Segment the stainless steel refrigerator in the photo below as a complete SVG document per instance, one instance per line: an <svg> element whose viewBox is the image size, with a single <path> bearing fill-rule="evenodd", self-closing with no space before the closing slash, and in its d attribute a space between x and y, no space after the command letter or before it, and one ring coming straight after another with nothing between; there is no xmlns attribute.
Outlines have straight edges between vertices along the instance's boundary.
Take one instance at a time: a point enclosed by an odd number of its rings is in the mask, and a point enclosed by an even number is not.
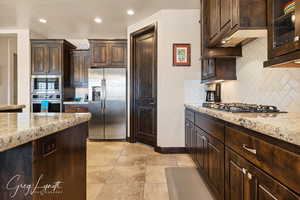
<svg viewBox="0 0 300 200"><path fill-rule="evenodd" d="M126 68L99 68L97 69L89 69L89 110L92 114L92 118L90 122L89 139L126 139L126 82Z"/></svg>

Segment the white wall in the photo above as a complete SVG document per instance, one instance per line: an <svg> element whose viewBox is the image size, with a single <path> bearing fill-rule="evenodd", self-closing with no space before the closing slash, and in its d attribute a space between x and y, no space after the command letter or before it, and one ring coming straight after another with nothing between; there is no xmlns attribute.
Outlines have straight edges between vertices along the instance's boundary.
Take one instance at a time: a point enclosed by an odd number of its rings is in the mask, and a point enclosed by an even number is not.
<svg viewBox="0 0 300 200"><path fill-rule="evenodd" d="M17 36L17 51L18 57L17 61L18 65L18 104L22 104L26 105L25 112L29 112L30 110L30 74L31 70L30 57L30 33L28 29L0 29L0 35L3 34L16 34Z"/></svg>
<svg viewBox="0 0 300 200"><path fill-rule="evenodd" d="M157 23L158 27L158 71L157 106L158 128L157 132L158 136L158 146L165 147L184 147L184 102L198 102L201 94L200 81L200 74L201 64L199 60L200 56L200 24L198 23L200 16L200 11L196 9L191 10L163 10L144 20L128 27L128 40L131 33L153 23ZM191 60L192 64L191 67L172 67L172 43L191 43ZM128 45L129 53L130 55L130 45ZM127 80L131 80L129 76Z"/></svg>
<svg viewBox="0 0 300 200"><path fill-rule="evenodd" d="M14 103L13 98L15 82L17 82L17 80L13 80L13 75L14 71L13 66L13 54L17 52L16 35L0 35L0 104L10 104Z"/></svg>

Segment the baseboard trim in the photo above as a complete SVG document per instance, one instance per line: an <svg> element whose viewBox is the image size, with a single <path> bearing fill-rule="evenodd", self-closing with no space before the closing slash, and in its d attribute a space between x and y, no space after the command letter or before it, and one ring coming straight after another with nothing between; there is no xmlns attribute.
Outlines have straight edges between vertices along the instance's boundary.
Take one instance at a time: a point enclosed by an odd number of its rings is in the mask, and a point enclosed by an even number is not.
<svg viewBox="0 0 300 200"><path fill-rule="evenodd" d="M87 139L91 142L124 142L127 140L125 139Z"/></svg>
<svg viewBox="0 0 300 200"><path fill-rule="evenodd" d="M156 148L155 146L155 152L161 153L164 154L182 154L186 153L186 148L184 147L161 147L157 146Z"/></svg>

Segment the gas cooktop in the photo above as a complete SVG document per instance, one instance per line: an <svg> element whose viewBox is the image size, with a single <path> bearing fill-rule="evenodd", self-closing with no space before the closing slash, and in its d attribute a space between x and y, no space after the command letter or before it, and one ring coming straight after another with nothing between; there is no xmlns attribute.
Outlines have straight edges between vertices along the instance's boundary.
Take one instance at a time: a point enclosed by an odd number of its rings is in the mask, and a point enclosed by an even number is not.
<svg viewBox="0 0 300 200"><path fill-rule="evenodd" d="M276 106L260 105L254 104L236 103L203 103L203 107L216 109L219 110L236 113L286 113L279 110L278 110Z"/></svg>

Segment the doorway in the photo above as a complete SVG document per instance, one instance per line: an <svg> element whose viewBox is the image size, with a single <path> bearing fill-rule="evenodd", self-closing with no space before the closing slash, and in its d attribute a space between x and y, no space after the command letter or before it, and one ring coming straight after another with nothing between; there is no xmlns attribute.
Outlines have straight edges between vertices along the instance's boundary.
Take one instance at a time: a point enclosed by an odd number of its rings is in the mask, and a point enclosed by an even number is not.
<svg viewBox="0 0 300 200"><path fill-rule="evenodd" d="M130 66L130 93L131 91L130 100L130 142L141 142L156 147L157 145L157 27L155 23L131 34L130 43L131 47Z"/></svg>

